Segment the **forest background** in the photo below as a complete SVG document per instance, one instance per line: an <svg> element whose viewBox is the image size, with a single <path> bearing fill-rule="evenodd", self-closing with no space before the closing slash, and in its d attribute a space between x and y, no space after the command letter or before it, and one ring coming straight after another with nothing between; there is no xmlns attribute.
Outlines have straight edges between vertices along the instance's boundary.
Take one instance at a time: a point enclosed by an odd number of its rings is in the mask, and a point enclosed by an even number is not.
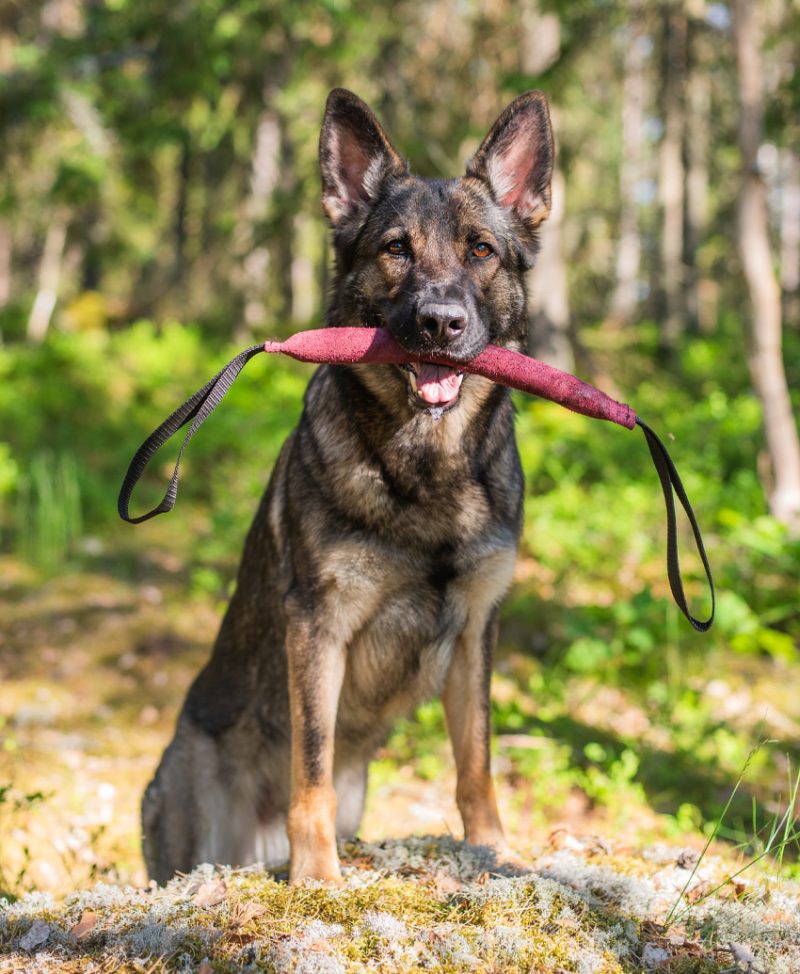
<svg viewBox="0 0 800 974"><path fill-rule="evenodd" d="M116 493L130 457L149 430L243 345L320 323L331 255L318 197L317 137L327 91L349 86L372 105L417 173L456 176L499 111L517 93L538 86L551 100L558 150L553 211L531 282L531 351L633 404L669 441L701 522L718 586L717 622L706 637L691 632L672 604L666 581L662 498L642 440L520 395L517 427L527 486L525 530L514 589L505 608L494 694L497 769L502 802L516 844L533 847L555 828L696 842L713 829L748 856L759 855L791 798L800 756L800 543L800 459L794 415L800 387L800 8L796 2L449 0L282 2L271 0L5 0L0 8L0 608L0 892L61 891L95 878L142 881L137 800L170 733L185 688L206 655L233 579L241 542L280 444L298 417L310 367L275 360L253 363L188 452L176 512L135 529L116 520ZM365 835L459 830L441 710L435 702L400 724L375 764ZM683 557L698 613L708 596L686 535ZM164 487L154 476L137 500L143 511ZM782 868L795 870L796 841L782 848ZM747 772L720 826L720 816L744 767Z"/></svg>

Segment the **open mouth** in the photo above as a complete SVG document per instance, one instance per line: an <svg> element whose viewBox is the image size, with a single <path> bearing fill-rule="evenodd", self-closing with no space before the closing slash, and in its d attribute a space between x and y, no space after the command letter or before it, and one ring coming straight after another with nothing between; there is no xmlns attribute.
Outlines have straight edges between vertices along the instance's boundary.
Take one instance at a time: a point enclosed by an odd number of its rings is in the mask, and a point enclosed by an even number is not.
<svg viewBox="0 0 800 974"><path fill-rule="evenodd" d="M414 363L400 366L408 373L410 387L419 405L424 408L434 409L441 412L455 405L458 399L464 374L450 367L425 363Z"/></svg>

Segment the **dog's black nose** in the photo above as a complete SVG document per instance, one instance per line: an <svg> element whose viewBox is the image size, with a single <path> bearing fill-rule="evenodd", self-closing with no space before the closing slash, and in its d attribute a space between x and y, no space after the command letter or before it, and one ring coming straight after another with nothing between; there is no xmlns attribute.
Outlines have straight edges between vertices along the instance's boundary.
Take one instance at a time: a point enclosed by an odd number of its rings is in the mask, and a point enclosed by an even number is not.
<svg viewBox="0 0 800 974"><path fill-rule="evenodd" d="M417 326L421 338L441 344L445 344L453 341L461 335L467 324L467 311L460 303L446 302L428 300L420 304L417 313Z"/></svg>

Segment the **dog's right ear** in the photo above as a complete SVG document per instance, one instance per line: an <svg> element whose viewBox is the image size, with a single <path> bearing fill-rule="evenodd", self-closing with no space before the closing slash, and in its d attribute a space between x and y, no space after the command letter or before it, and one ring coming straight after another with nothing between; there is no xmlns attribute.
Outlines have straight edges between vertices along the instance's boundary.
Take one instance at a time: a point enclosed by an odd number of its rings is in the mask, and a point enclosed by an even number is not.
<svg viewBox="0 0 800 974"><path fill-rule="evenodd" d="M366 209L376 199L382 185L386 179L406 174L407 167L392 145L369 107L353 93L338 87L328 97L320 138L320 161L322 180L322 201L324 210L330 222L334 226Z"/></svg>

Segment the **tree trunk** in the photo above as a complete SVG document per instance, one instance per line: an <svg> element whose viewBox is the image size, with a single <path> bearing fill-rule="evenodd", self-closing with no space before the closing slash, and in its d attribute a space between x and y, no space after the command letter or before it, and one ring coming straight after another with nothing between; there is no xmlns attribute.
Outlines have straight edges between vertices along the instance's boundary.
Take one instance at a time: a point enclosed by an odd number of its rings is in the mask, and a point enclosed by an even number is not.
<svg viewBox="0 0 800 974"><path fill-rule="evenodd" d="M174 231L174 239L173 280L181 289L185 284L187 228L187 217L189 201L189 188L191 173L191 149L190 136L187 131L183 136L178 164L177 179L177 192L175 208Z"/></svg>
<svg viewBox="0 0 800 974"><path fill-rule="evenodd" d="M562 233L564 213L564 176L557 167L553 172L551 214L541 229L541 250L530 280L531 306L530 350L533 355L565 371L574 371L574 356L569 332L570 318L567 275L563 251Z"/></svg>
<svg viewBox="0 0 800 974"><path fill-rule="evenodd" d="M664 312L662 339L665 348L674 349L684 329L685 313L683 259L684 185L683 147L685 124L684 90L686 67L687 18L682 2L666 4L663 16L663 61L661 79L661 98L664 122L664 131L660 150L659 169L660 199L662 207L661 252Z"/></svg>
<svg viewBox="0 0 800 974"><path fill-rule="evenodd" d="M790 148L784 148L781 154L781 176L780 253L781 287L784 293L785 306L784 310L787 321L797 318L800 286L800 157Z"/></svg>
<svg viewBox="0 0 800 974"><path fill-rule="evenodd" d="M11 298L13 247L10 221L4 217L0 216L0 309L6 308Z"/></svg>
<svg viewBox="0 0 800 974"><path fill-rule="evenodd" d="M293 283L292 274L293 256L295 248L294 217L297 183L295 168L296 164L294 147L285 117L281 115L279 119L279 156L280 160L279 191L273 199L272 244L273 260L277 278L278 310L282 319L291 319L293 311Z"/></svg>
<svg viewBox="0 0 800 974"><path fill-rule="evenodd" d="M738 202L738 245L743 269L749 292L752 313L748 362L754 387L762 403L766 438L771 465L772 482L766 487L772 514L795 534L800 534L800 441L792 412L782 354L782 329L780 293L773 267L769 244L766 188L758 168L757 158L763 131L763 76L761 58L761 32L758 17L759 6L748 0L733 0L733 22L736 51L739 110L738 133L743 172Z"/></svg>
<svg viewBox="0 0 800 974"><path fill-rule="evenodd" d="M30 340L40 342L45 338L56 303L67 234L67 218L65 214L57 211L49 223L39 270L37 292L27 324L27 335Z"/></svg>
<svg viewBox="0 0 800 974"><path fill-rule="evenodd" d="M294 242L291 265L292 295L291 317L293 321L303 324L309 323L318 308L319 302L316 288L315 271L312 255L314 250L316 226L309 216L299 212L293 219L293 238Z"/></svg>
<svg viewBox="0 0 800 974"><path fill-rule="evenodd" d="M705 239L708 216L708 165L710 122L710 78L700 50L702 26L700 22L706 5L700 0L694 6L689 41L689 66L686 89L686 219L684 249L687 323L692 330L709 330L713 323L704 319L704 309L700 298L701 284L697 261L697 252Z"/></svg>
<svg viewBox="0 0 800 974"><path fill-rule="evenodd" d="M620 198L619 242L616 256L616 283L610 306L609 324L622 326L634 320L639 301L639 280L641 249L641 239L639 230L637 194L642 176L642 162L644 107L646 87L645 66L648 50L648 39L645 34L642 8L637 6L631 12L625 35L622 123L622 152L619 190Z"/></svg>
<svg viewBox="0 0 800 974"><path fill-rule="evenodd" d="M233 236L234 249L240 260L240 271L237 276L242 298L244 325L249 330L264 321L267 315L265 301L271 258L269 248L259 238L259 231L267 217L271 200L278 185L280 170L280 120L273 106L276 90L269 84L264 87L262 109L256 127L251 160L249 193L242 207Z"/></svg>

